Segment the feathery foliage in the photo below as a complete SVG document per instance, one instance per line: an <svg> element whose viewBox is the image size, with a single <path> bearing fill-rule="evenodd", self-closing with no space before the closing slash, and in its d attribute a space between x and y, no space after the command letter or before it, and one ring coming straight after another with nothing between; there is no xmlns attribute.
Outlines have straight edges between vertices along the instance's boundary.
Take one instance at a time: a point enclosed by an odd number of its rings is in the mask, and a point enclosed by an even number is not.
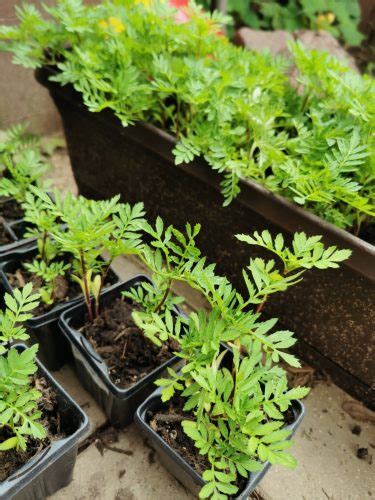
<svg viewBox="0 0 375 500"><path fill-rule="evenodd" d="M220 25L228 20L218 13L206 14L192 1L186 9L189 19L183 23L176 22L176 11L161 0L150 2L137 2L133 0L104 1L97 6L84 6L80 0L58 0L54 6L44 8L51 17L44 19L35 7L27 4L17 8L19 26L1 26L2 49L13 51L15 63L34 68L47 64L57 66L57 74L51 78L63 85L70 83L82 94L83 103L94 113L109 107L126 127L140 120L155 124L175 135L177 140L174 151L176 164L190 162L197 156L203 156L212 168L223 175L222 190L226 204L230 203L240 190L239 179L251 179L282 195L340 227L351 230L357 234L364 225L374 222L375 209L373 124L374 120L374 83L370 77L357 75L343 63L323 52L309 51L297 43L290 46L292 62L297 68L297 89L290 81L288 74L290 63L283 58L249 51L231 44L220 32Z"/></svg>
<svg viewBox="0 0 375 500"><path fill-rule="evenodd" d="M37 369L35 359L38 346L36 345L19 352L14 348L9 347L11 342L15 340L25 340L29 337L23 325L26 320L32 317L31 312L38 304L38 295L32 293L32 287L29 283L21 290L15 290L13 296L8 294L4 296L6 308L0 315L0 429L6 428L8 437L0 442L0 452L5 452L14 448L26 451L28 438L43 439L46 435L45 430L39 420L41 416L37 403L42 394L31 385L30 377L36 373Z"/></svg>

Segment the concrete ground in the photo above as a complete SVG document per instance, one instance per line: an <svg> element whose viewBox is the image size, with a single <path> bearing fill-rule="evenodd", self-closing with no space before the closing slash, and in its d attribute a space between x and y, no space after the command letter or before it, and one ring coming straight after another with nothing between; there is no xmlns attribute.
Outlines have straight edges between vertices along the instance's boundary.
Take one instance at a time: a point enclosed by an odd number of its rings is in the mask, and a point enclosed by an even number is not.
<svg viewBox="0 0 375 500"><path fill-rule="evenodd" d="M375 478L373 460L375 452L375 434L374 430L375 414L369 411L339 388L328 381L317 381L305 401L306 416L294 439L293 452L300 466L293 472L279 467L272 467L257 489L255 498L267 500L363 500L375 497ZM87 392L83 389L72 367L68 365L54 375L89 415L91 425L89 434L81 445L72 483L51 497L55 500L181 500L194 498L159 463L157 457L134 425L115 433L106 422L105 416ZM55 167L49 176L58 187L65 190L76 189L72 176L68 158L64 149L53 154L52 161ZM121 259L115 264L124 279L143 270L136 261ZM179 288L178 293L183 293L191 307L202 305L198 297L189 290Z"/></svg>

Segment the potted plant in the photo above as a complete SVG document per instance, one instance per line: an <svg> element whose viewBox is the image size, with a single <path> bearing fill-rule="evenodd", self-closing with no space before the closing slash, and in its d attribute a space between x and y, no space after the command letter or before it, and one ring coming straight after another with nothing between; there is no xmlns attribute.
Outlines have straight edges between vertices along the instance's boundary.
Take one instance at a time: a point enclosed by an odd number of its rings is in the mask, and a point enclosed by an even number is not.
<svg viewBox="0 0 375 500"><path fill-rule="evenodd" d="M131 314L135 311L157 315L162 317L169 311L174 316L181 316L178 306L182 299L173 295L171 289L173 281L179 278L184 269L190 269L201 254L195 245L195 239L200 227L192 228L187 224L185 234L170 227L165 227L159 218L154 228L142 218L142 205L137 205L131 211L128 207L114 219L115 226L114 233L118 232L123 235L123 246L115 250L124 254L135 253L149 268L153 273L153 282L144 276L138 276L102 291L98 274L92 279L93 297L63 313L60 319L60 326L71 345L76 366L81 380L102 407L112 424L118 426L125 426L132 422L136 408L153 391L153 381L168 367L176 363L175 351L176 347L175 343L165 338L157 338L148 331L145 335L134 322ZM87 245L81 247L83 260L87 262L94 249ZM72 240L71 249L77 248L77 243ZM143 242L145 232L149 243Z"/></svg>
<svg viewBox="0 0 375 500"><path fill-rule="evenodd" d="M57 327L59 315L65 310L82 299L82 289L77 275L76 266L81 274L79 255L61 243L62 234L67 239L72 232L91 244L96 258L96 265L106 269L101 286L112 284L118 280L117 276L100 257L107 239L112 239L112 244L116 249L119 242L111 233L114 224L110 219L119 208L116 197L110 202L94 202L68 194L63 202L60 194L56 191L54 200L43 190L35 188L33 194L30 190L26 195L25 207L25 221L31 224L31 228L26 235L36 240L35 245L18 250L6 256L1 265L0 277L5 289L10 293L27 282L31 282L42 298L35 316L29 320L27 324L33 341L40 344L40 354L49 369L58 370L71 356L70 349ZM87 299L90 295L91 289L85 288L83 296Z"/></svg>
<svg viewBox="0 0 375 500"><path fill-rule="evenodd" d="M36 357L38 345L27 348L24 344L11 345L15 341L25 341L28 337L24 324L26 320L31 318L31 311L38 306L38 295L32 293L32 287L30 283L22 289L15 291L13 295L6 294L4 298L6 307L0 317L0 440L0 498L45 498L71 482L79 441L88 428L88 420L86 415L47 371Z"/></svg>
<svg viewBox="0 0 375 500"><path fill-rule="evenodd" d="M6 130L0 140L0 251L1 256L30 242L23 239L24 227L23 219L24 213L22 204L31 185L43 186L41 179L48 167L42 154L38 137L28 133L26 125L18 125Z"/></svg>
<svg viewBox="0 0 375 500"><path fill-rule="evenodd" d="M139 3L123 6L102 4L94 8L59 3L49 10L53 20L46 21L33 10L23 9L20 26L2 27L5 48L15 52L18 62L37 68L38 80L48 87L62 115L74 172L81 194L94 197L108 197L118 192L132 204L144 198L149 216L160 215L168 222L182 229L189 212L189 220L203 224L199 245L210 260L218 263L219 270L241 287L241 271L247 259L246 249L232 239L234 234L268 227L274 235L281 231L287 239L296 231L322 235L327 244L350 248L354 253L337 274L326 273L317 285L315 274L310 272L301 284L283 296L267 303L265 313L279 316L284 325L299 332L301 353L307 361L321 365L341 386L371 405L371 361L366 339L373 335L374 247L368 242L373 240L374 192L371 157L371 136L373 81L368 77L355 74L328 54L306 50L297 43L291 47L298 83L297 88L290 82L285 61L232 46L219 32L223 18L217 14L205 14L190 2L185 23L176 23L175 11L162 2L153 2L152 8ZM306 306L303 315L298 314L301 297ZM105 169L105 180L96 173ZM221 207L223 195L229 207ZM145 23L154 29L144 29Z"/></svg>
<svg viewBox="0 0 375 500"><path fill-rule="evenodd" d="M176 354L185 364L178 373L169 367L169 376L155 382L164 389L155 391L137 410L136 422L146 433L170 471L188 488L202 498L247 498L266 472L270 464L281 464L288 467L295 467L296 461L284 451L292 444L287 440L301 422L304 412L302 404L296 400L308 394L308 388L300 387L288 390L286 372L279 362L296 367L300 366L298 360L286 350L297 342L290 331L274 331L277 319L263 320L261 311L269 295L283 291L300 281L305 270L314 267L320 269L335 268L350 255L350 251L323 247L319 236L307 238L303 232L295 234L291 249L286 246L280 233L274 240L268 231L258 234L237 236L251 245L265 245L276 253L285 265L283 269L278 268L274 261L265 261L259 258L251 259L243 274L247 295L243 296L226 281L217 286L217 278L202 268L189 270L191 281L202 284L212 309L208 312L201 310L191 314L188 321L172 317L168 311L163 318L154 313L134 312L136 322L147 334L166 339L171 338L180 346Z"/></svg>

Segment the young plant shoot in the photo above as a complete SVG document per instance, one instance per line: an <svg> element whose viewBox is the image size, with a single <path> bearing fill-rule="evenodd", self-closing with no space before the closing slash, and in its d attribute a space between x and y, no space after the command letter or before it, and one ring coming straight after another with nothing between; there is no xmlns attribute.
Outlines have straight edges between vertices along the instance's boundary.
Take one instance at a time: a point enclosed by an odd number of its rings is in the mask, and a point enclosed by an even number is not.
<svg viewBox="0 0 375 500"><path fill-rule="evenodd" d="M29 337L23 324L32 317L31 311L37 307L39 296L32 293L32 285L28 284L23 289L14 291L13 295L5 294L4 298L6 307L4 311L0 313L0 454L13 449L26 451L29 438L40 440L46 438L46 431L39 421L41 414L38 408L38 401L42 394L31 384L31 376L37 372L37 366L34 360L39 346L35 345L20 352L15 348L9 345L14 341L25 341Z"/></svg>
<svg viewBox="0 0 375 500"><path fill-rule="evenodd" d="M87 306L88 318L91 323L99 314L100 293L107 277L110 266L117 256L135 253L141 244L140 235L140 229L144 214L142 202L132 206L119 203L119 195L107 201L89 200L81 196L75 197L69 193L63 200L61 196L56 190L53 201L44 191L35 189L34 191L45 206L50 217L59 220L60 224L52 224L49 229L52 238L59 246L61 252L72 255L73 259L71 276L80 286ZM94 298L94 306L91 300L91 293ZM102 257L105 251L109 257ZM58 268L61 272L67 268Z"/></svg>

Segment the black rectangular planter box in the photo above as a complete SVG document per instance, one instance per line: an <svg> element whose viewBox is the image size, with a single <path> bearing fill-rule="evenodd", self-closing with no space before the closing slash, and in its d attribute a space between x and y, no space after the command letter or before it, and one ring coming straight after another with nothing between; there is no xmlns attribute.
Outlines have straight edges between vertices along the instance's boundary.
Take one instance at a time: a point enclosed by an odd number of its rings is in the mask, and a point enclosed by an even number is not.
<svg viewBox="0 0 375 500"><path fill-rule="evenodd" d="M147 436L149 444L155 449L163 466L189 490L196 496L205 483L201 476L188 464L182 456L165 442L149 425L147 419L147 415L148 411L156 411L162 408L163 404L161 400L161 389L157 388L149 397L137 410L135 417L135 421L137 425L143 432ZM252 492L258 485L271 466L267 461L258 472L250 474L245 488L239 495L234 498L237 500L247 500ZM291 430L293 435L301 423L305 415L305 410L303 404L298 400L293 402L292 408L294 416L294 422L285 427Z"/></svg>
<svg viewBox="0 0 375 500"><path fill-rule="evenodd" d="M51 372L59 369L72 359L70 346L58 328L58 321L60 316L65 310L82 301L82 296L79 296L72 300L60 303L44 314L32 318L26 322L27 329L32 343L39 343L39 357ZM37 254L37 249L35 243L31 246L27 245L12 252L5 254L2 260L0 258L0 281L5 292L12 293L12 287L7 278L7 272L11 272L27 258L31 258ZM109 275L113 284L118 281L118 277L111 269Z"/></svg>
<svg viewBox="0 0 375 500"><path fill-rule="evenodd" d="M47 80L55 70L51 68L43 68L37 72L37 79L47 87L62 117L74 175L81 194L92 198L105 198L120 193L124 201L131 203L143 201L149 218L159 215L169 224L184 227L186 222L203 224L198 244L209 260L218 264L217 271L226 275L240 290L243 285L241 269L248 263L250 257L267 255L260 250L237 241L233 235L268 229L274 235L281 232L288 242L295 231L304 231L310 235L322 235L325 244L351 249L353 254L349 261L342 264L340 270L307 271L304 281L283 294L272 296L264 309L267 315L280 318L280 325L295 332L298 338L297 353L307 362L326 371L336 383L371 407L375 407L375 373L372 348L375 342L375 247L321 219L249 180L241 180L241 193L229 207L223 207L219 184L221 179L203 160L198 159L187 165L175 166L172 151L175 142L172 136L151 125L140 123L125 129L109 110L98 113L89 112L83 103L80 95L69 85L63 87Z"/></svg>
<svg viewBox="0 0 375 500"><path fill-rule="evenodd" d="M159 377L166 367L176 363L179 359L174 356L163 364L156 368L143 378L130 387L123 389L115 385L110 378L107 365L101 357L93 348L88 340L78 330L84 323L87 316L85 304L81 303L62 313L59 323L60 327L71 346L77 373L84 386L93 396L104 411L111 423L118 427L124 427L133 421L135 411L141 402L145 400L154 389L154 380ZM102 292L101 297L101 307L103 308L116 298L120 297L122 292L138 286L143 282L151 282L146 276L139 275L125 282L113 286Z"/></svg>
<svg viewBox="0 0 375 500"><path fill-rule="evenodd" d="M50 374L38 360L39 371L56 392L59 411L62 417L62 426L66 426L70 431L67 437L53 442L46 448L31 459L4 481L0 483L0 500L42 500L66 486L71 482L79 444L89 427L89 422L87 416ZM15 346L20 350L25 350L25 345L19 344Z"/></svg>

